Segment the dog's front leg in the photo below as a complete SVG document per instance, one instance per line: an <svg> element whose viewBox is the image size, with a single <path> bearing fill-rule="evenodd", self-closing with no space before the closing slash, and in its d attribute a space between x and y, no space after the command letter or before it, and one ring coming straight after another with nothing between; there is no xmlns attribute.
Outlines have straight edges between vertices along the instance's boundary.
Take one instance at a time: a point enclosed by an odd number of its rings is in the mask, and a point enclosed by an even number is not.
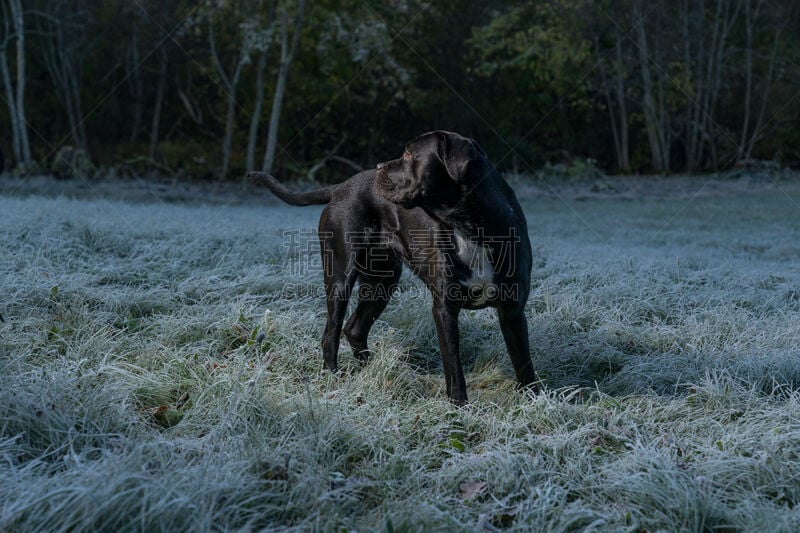
<svg viewBox="0 0 800 533"><path fill-rule="evenodd" d="M453 303L434 299L433 314L438 336L438 339L445 377L447 394L453 403L457 405L464 405L467 401L466 382L464 377L459 350L459 339L458 316L461 307Z"/></svg>
<svg viewBox="0 0 800 533"><path fill-rule="evenodd" d="M500 326L512 364L514 368L520 387L536 390L536 376L530 356L527 320L523 309L498 307L497 310Z"/></svg>

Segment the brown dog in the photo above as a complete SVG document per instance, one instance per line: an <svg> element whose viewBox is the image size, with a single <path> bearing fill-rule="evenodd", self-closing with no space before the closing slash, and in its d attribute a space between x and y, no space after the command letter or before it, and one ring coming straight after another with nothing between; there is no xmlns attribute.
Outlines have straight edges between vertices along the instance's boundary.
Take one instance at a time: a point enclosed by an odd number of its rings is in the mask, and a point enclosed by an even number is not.
<svg viewBox="0 0 800 533"><path fill-rule="evenodd" d="M459 348L458 316L461 309L478 309L491 306L497 309L501 330L520 386L535 387L536 377L532 366L524 307L529 296L532 261L526 219L514 193L474 141L451 132L437 131L421 135L409 143L400 159L379 164L376 170L362 172L340 184L304 193L291 192L270 176L255 172L279 198L293 205L327 204L320 217L319 228L328 312L322 343L325 369L336 370L341 332L345 334L359 361L368 359L367 337L371 327L385 308L397 284L404 263L423 280L430 291L448 395L456 405L468 401ZM348 300L357 280L359 285L359 300L355 311L344 324Z"/></svg>

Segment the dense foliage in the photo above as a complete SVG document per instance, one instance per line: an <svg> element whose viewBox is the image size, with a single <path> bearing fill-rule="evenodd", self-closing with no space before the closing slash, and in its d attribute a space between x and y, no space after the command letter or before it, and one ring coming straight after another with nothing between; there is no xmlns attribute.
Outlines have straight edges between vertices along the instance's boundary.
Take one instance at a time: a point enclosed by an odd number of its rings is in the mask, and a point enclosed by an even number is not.
<svg viewBox="0 0 800 533"><path fill-rule="evenodd" d="M3 104L0 108L0 144L13 164L24 163L28 170L49 166L65 145L86 151L94 165L160 168L196 176L239 177L246 168L270 168L283 174L336 180L357 168L397 156L404 141L433 128L452 129L476 137L502 168L530 171L545 162L570 163L577 158L590 158L609 171L704 171L725 168L747 159L776 159L794 165L800 158L800 17L793 3L762 0L720 0L660 2L653 0L489 0L428 3L420 0L207 0L202 2L149 0L1 0L0 53Z"/></svg>

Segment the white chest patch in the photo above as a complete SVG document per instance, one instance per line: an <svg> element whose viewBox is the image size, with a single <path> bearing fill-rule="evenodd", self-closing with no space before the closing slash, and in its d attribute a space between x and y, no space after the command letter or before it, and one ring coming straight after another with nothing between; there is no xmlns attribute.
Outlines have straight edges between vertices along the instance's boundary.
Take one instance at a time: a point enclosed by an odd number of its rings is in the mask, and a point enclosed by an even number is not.
<svg viewBox="0 0 800 533"><path fill-rule="evenodd" d="M494 281L494 272L489 253L484 246L480 246L470 240L459 231L455 229L454 234L456 249L456 255L460 261L470 269L470 276L459 283L467 289L471 301L476 304L481 305L496 297L499 291Z"/></svg>

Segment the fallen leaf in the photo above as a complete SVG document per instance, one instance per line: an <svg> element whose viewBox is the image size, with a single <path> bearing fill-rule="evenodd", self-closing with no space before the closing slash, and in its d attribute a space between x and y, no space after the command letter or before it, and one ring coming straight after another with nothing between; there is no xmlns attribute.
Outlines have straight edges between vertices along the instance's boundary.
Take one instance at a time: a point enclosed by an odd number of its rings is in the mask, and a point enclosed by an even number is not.
<svg viewBox="0 0 800 533"><path fill-rule="evenodd" d="M148 407L144 409L153 416L157 416L162 414L163 413L168 410L168 406L164 405L160 405L156 407Z"/></svg>
<svg viewBox="0 0 800 533"><path fill-rule="evenodd" d="M487 483L482 481L473 480L461 484L460 489L460 497L464 500L468 500L473 498L478 495L482 494L486 491Z"/></svg>

